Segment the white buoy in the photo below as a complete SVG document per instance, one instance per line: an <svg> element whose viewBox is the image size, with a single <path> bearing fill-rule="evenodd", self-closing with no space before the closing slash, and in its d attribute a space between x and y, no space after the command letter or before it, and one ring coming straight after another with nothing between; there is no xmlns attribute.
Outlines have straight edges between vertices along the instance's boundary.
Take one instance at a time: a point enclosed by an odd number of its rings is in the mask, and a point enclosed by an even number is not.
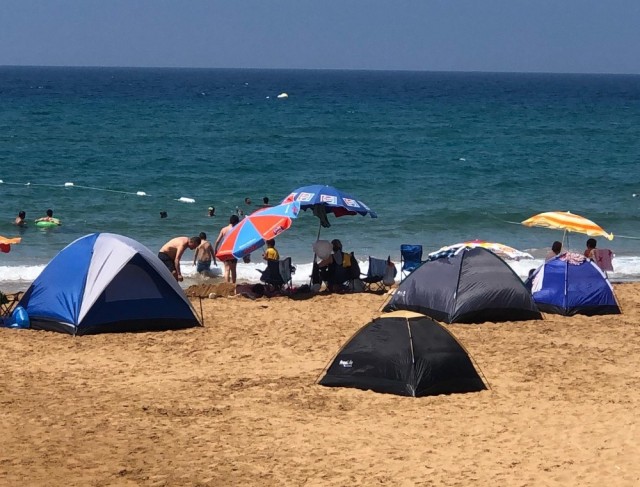
<svg viewBox="0 0 640 487"><path fill-rule="evenodd" d="M72 182L67 182L63 185L66 187L73 187L74 185L74 183Z"/></svg>
<svg viewBox="0 0 640 487"><path fill-rule="evenodd" d="M282 93L281 93L276 97L279 99L283 99L288 98L288 94L284 92Z"/></svg>
<svg viewBox="0 0 640 487"><path fill-rule="evenodd" d="M180 197L178 200L178 201L186 203L195 203L195 199L186 197Z"/></svg>
<svg viewBox="0 0 640 487"><path fill-rule="evenodd" d="M4 182L4 181L0 179L0 184L3 184Z"/></svg>
<svg viewBox="0 0 640 487"><path fill-rule="evenodd" d="M147 196L146 192L142 191L138 191L136 194L136 195L141 196Z"/></svg>

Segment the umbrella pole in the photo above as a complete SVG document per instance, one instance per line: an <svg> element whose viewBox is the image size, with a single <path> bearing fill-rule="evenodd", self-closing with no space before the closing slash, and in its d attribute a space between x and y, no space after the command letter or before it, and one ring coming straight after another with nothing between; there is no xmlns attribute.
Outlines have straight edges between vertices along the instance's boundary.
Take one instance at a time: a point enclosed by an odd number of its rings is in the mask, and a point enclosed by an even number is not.
<svg viewBox="0 0 640 487"><path fill-rule="evenodd" d="M316 258L317 256L315 252L314 251L312 262L312 274L308 277L310 277L309 285L310 289L313 285L313 269L316 262ZM320 235L322 226L320 222L318 230L317 239L316 239L318 242Z"/></svg>

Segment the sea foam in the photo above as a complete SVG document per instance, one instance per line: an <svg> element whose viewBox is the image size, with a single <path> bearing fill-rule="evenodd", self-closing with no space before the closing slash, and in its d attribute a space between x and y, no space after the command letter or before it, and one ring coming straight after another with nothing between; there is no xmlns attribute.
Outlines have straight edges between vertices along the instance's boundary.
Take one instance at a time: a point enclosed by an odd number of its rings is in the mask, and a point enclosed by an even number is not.
<svg viewBox="0 0 640 487"><path fill-rule="evenodd" d="M0 266L0 289L6 292L24 291L40 274L46 266L42 265L20 265L16 266ZM630 256L623 256L614 258L614 272L609 272L608 276L611 281L633 281L640 280L640 257ZM211 270L206 276L198 275L192 261L185 261L180 263L184 279L183 288L196 283L213 282L219 282L223 276L224 268L222 261L216 266L212 265ZM237 266L237 282L243 282L256 283L260 282L261 271L267 267L264 261L245 263L240 261ZM544 263L544 259L524 259L517 261L505 260L520 278L525 280L531 269L535 269ZM299 286L310 283L312 268L312 262L294 263L296 270L292 277L293 286ZM368 260L358 260L362 275L366 275L368 268ZM398 271L396 282L400 283L400 262L394 262Z"/></svg>

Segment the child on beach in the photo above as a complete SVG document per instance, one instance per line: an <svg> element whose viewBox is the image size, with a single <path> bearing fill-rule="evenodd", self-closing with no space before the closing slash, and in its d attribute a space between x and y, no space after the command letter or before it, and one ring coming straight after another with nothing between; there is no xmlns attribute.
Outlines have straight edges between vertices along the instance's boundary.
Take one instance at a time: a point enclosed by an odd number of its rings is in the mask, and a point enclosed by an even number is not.
<svg viewBox="0 0 640 487"><path fill-rule="evenodd" d="M280 259L279 254L276 248L275 247L275 241L274 239L270 239L266 241L267 248L266 250L263 254L263 259L268 261L269 260L278 260Z"/></svg>
<svg viewBox="0 0 640 487"><path fill-rule="evenodd" d="M212 246L208 240L207 242L207 236L205 232L201 232L199 235L201 242L199 246L195 249L193 262L196 267L196 271L201 274L209 272L211 267L212 259L215 263L215 257Z"/></svg>
<svg viewBox="0 0 640 487"><path fill-rule="evenodd" d="M586 248L584 252L584 256L593 260L596 260L596 252L595 250L597 245L597 241L593 238L589 238L586 243Z"/></svg>

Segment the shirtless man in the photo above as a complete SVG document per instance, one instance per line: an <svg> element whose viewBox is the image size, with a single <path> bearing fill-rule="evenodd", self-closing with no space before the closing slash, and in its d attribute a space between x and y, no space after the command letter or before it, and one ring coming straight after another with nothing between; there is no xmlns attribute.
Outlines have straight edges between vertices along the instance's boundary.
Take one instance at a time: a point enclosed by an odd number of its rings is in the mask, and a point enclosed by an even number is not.
<svg viewBox="0 0 640 487"><path fill-rule="evenodd" d="M210 271L211 263L212 259L216 265L215 255L211 243L207 239L206 232L201 232L199 235L201 242L194 253L194 258L193 262L198 273L205 273Z"/></svg>
<svg viewBox="0 0 640 487"><path fill-rule="evenodd" d="M53 217L53 212L51 209L47 209L46 211L46 215L47 216L36 219L35 222L48 221L53 222L59 225L60 224L58 219Z"/></svg>
<svg viewBox="0 0 640 487"><path fill-rule="evenodd" d="M175 279L179 282L183 280L180 268L180 259L186 250L188 248L192 250L196 249L201 243L200 237L188 237L184 236L174 238L163 245L158 254L160 259L172 273Z"/></svg>

